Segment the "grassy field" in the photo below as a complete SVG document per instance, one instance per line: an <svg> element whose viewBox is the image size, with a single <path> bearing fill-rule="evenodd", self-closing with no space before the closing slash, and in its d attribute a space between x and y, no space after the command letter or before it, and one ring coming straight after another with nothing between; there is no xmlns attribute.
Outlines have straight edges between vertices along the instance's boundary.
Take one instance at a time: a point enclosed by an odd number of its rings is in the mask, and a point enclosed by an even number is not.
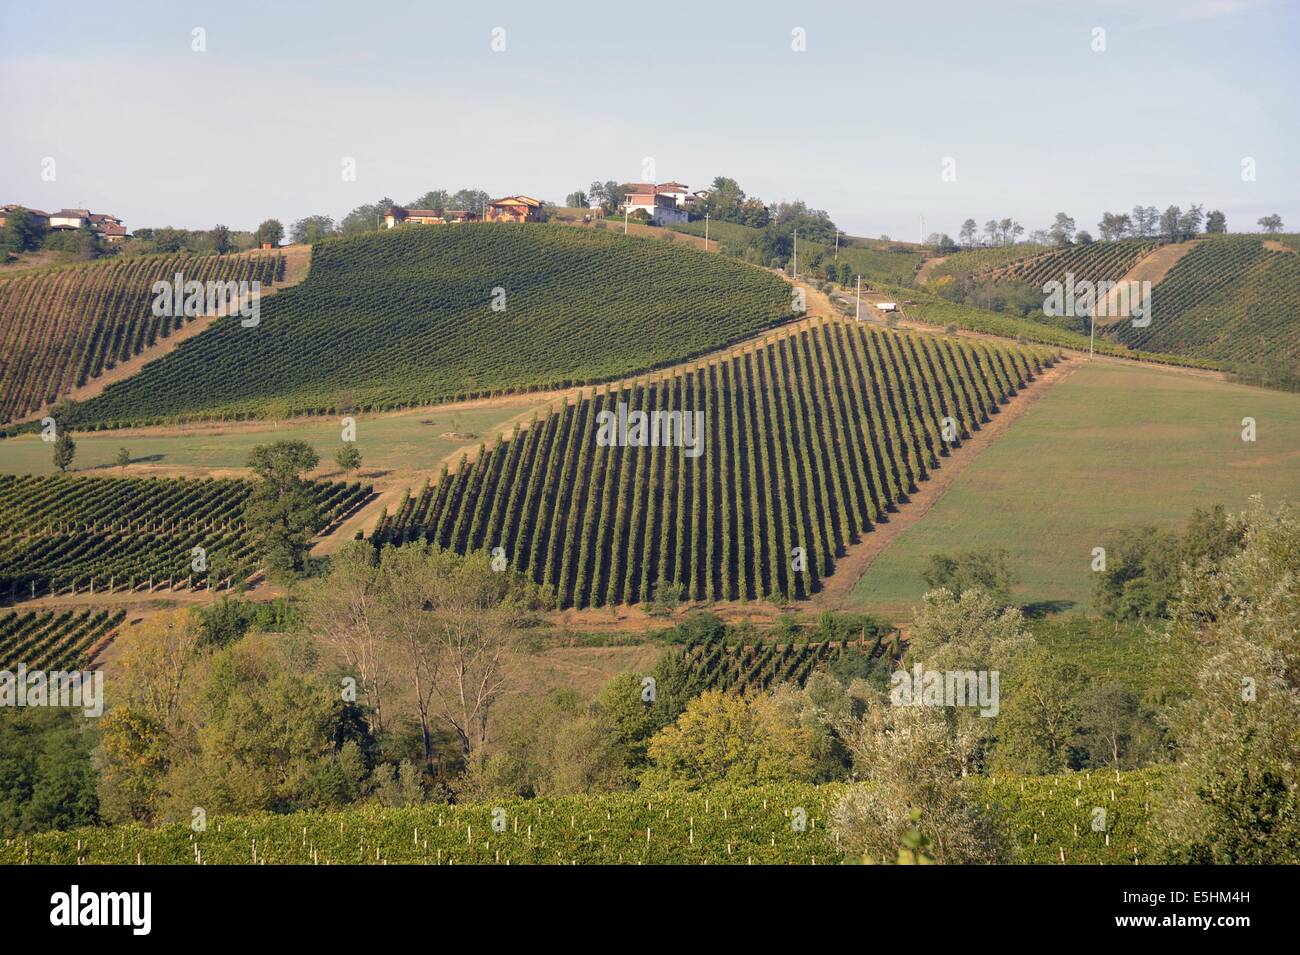
<svg viewBox="0 0 1300 955"><path fill-rule="evenodd" d="M140 467L218 470L243 467L253 446L279 440L305 440L321 455L324 471L333 468L333 456L340 444L340 427L336 419L310 419L282 423L258 422L200 425L185 429L156 428L126 431L75 434L77 453L75 471L100 470L106 473L117 473L113 462L119 448L127 447L134 464L127 473L138 473ZM490 442L494 429L515 416L546 405L535 396L523 395L468 407L449 406L376 416L358 415L357 444L363 456L362 470L436 470L444 458L465 445L477 443L476 434ZM33 434L0 440L0 473L53 474L52 447Z"/></svg>
<svg viewBox="0 0 1300 955"><path fill-rule="evenodd" d="M1300 397L1147 366L1078 361L1079 367L1049 391L965 470L922 521L907 530L871 566L852 592L851 608L901 615L927 589L921 575L929 556L987 545L1007 547L1020 580L1013 593L1023 602L1062 602L1087 610L1091 595L1090 554L1112 530L1133 522L1178 526L1194 508L1220 502L1237 511L1253 493L1263 494L1267 503L1300 499ZM1249 416L1257 421L1257 442L1242 442L1242 418Z"/></svg>

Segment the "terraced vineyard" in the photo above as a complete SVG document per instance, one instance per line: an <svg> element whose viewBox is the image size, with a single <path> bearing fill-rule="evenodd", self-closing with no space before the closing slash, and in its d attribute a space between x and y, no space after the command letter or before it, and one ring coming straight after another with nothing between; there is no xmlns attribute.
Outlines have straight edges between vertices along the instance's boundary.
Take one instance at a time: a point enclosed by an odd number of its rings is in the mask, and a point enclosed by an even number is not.
<svg viewBox="0 0 1300 955"><path fill-rule="evenodd" d="M153 315L153 284L161 279L171 283L178 272L188 281L258 281L266 288L283 276L283 256L269 253L246 256L200 256L192 255L140 256L0 278L0 424L24 417L156 344L184 325L186 317L160 317Z"/></svg>
<svg viewBox="0 0 1300 955"><path fill-rule="evenodd" d="M1036 288L1052 280L1064 282L1067 274L1073 274L1075 281L1116 281L1129 271L1142 256L1156 247L1158 243L1144 239L1123 240L1072 245L1018 261L989 273L994 280L1023 282Z"/></svg>
<svg viewBox="0 0 1300 955"><path fill-rule="evenodd" d="M257 558L242 518L242 508L254 484L241 479L128 479L64 476L45 477L0 475L0 525L6 529L0 540L0 600L20 600L55 593L100 593L180 586L233 586L257 569ZM340 519L370 498L371 488L357 483L315 483L316 500L327 526ZM195 547L203 547L205 570L194 569Z"/></svg>
<svg viewBox="0 0 1300 955"><path fill-rule="evenodd" d="M946 455L1055 358L1050 351L875 330L852 324L818 321L682 372L605 389L548 415L402 502L394 514L383 516L371 540L377 545L423 539L460 552L499 548L511 565L552 590L559 607L636 603L675 590L690 600L727 600L808 596L833 572L835 559L899 505ZM599 416L644 412L659 445L670 415L701 424L686 447L602 445L596 440ZM683 437L680 427L665 437Z"/></svg>
<svg viewBox="0 0 1300 955"><path fill-rule="evenodd" d="M847 656L873 657L882 650L881 634L877 633L870 641L832 641L793 643L753 643L729 644L720 636L687 646L682 653L688 669L690 685L706 690L745 692L765 689L785 682L803 686L814 671L827 669Z"/></svg>
<svg viewBox="0 0 1300 955"><path fill-rule="evenodd" d="M245 329L236 319L219 319L210 329L73 412L67 426L144 423L177 417L216 418L335 412L341 404L368 411L610 379L708 352L788 318L792 303L788 287L775 277L722 257L667 243L557 225L482 223L446 228L410 228L329 240L315 246L309 278L263 304L259 326Z"/></svg>
<svg viewBox="0 0 1300 955"><path fill-rule="evenodd" d="M22 662L31 670L67 670L83 667L91 660L98 647L107 642L125 618L125 611L92 610L64 611L8 612L0 616L0 670L12 671Z"/></svg>
<svg viewBox="0 0 1300 955"><path fill-rule="evenodd" d="M1224 236L1200 241L1178 261L1153 291L1152 323L1146 328L1133 328L1130 323L1119 323L1112 334L1131 347L1180 353L1235 363L1278 358L1300 362L1300 255L1266 248L1260 238L1249 236Z"/></svg>
<svg viewBox="0 0 1300 955"><path fill-rule="evenodd" d="M829 823L834 804L850 784L788 784L665 792L643 791L384 809L369 807L343 811L233 816L209 814L206 830L196 834L187 822L150 829L139 826L99 827L15 837L0 842L0 864L301 864L839 864L848 860ZM1151 861L1153 837L1150 815L1161 776L1156 770L1142 770L1118 775L1102 773L1023 777L969 777L961 785L978 810L995 813L1008 824L1019 862L1033 864L1120 864ZM1093 831L1096 806L1105 808L1106 831ZM505 831L494 831L493 822L504 811ZM802 810L803 827L792 825L796 810Z"/></svg>

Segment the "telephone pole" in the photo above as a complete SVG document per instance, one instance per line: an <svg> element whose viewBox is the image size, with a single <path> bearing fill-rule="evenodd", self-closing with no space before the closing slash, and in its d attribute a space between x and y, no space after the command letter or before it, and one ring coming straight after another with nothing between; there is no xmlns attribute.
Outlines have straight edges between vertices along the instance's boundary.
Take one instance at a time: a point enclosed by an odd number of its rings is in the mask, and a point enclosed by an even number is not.
<svg viewBox="0 0 1300 955"><path fill-rule="evenodd" d="M709 235L709 220L710 216L707 212L705 217L706 221L705 242L705 251L708 251Z"/></svg>
<svg viewBox="0 0 1300 955"><path fill-rule="evenodd" d="M797 228L793 233L793 240L794 244L793 251L793 278L797 280Z"/></svg>
<svg viewBox="0 0 1300 955"><path fill-rule="evenodd" d="M861 275L857 274L857 281L856 305L855 316L855 321L860 321L861 291Z"/></svg>

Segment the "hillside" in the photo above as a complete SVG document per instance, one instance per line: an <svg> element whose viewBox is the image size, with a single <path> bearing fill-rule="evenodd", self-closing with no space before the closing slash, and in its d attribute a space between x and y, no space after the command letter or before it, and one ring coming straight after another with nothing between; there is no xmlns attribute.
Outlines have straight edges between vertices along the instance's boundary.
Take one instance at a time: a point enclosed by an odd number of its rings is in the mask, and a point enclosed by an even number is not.
<svg viewBox="0 0 1300 955"><path fill-rule="evenodd" d="M1115 326L1114 337L1130 347L1183 354L1219 361L1231 366L1281 361L1300 366L1300 255L1269 246L1261 238L1243 235L1218 237L1197 241L1154 288L1152 322L1144 329L1122 322Z"/></svg>
<svg viewBox="0 0 1300 955"><path fill-rule="evenodd" d="M4 274L0 279L0 424L16 420L50 404L117 365L150 350L195 317L159 317L153 314L155 281L172 282L178 272L187 281L257 281L267 288L283 276L284 260L278 253L232 256L171 255L130 257L86 264Z"/></svg>
<svg viewBox="0 0 1300 955"><path fill-rule="evenodd" d="M434 805L400 809L368 807L343 811L233 816L210 814L206 830L195 833L187 822L151 829L135 826L87 828L15 838L0 844L0 864L299 864L840 864L849 861L829 824L829 814L847 784L814 785L789 783L747 788L719 788L688 792L642 791ZM1156 769L1118 774L1100 773L1029 777L972 777L963 782L972 800L1008 824L1019 863L1122 864L1149 860L1152 839L1148 816L1160 774ZM1097 832L1092 825L1094 806L1106 807L1107 831Z"/></svg>
<svg viewBox="0 0 1300 955"><path fill-rule="evenodd" d="M941 461L1054 359L1049 351L883 331L832 320L819 322L673 375L602 391L550 414L408 499L374 531L376 545L425 538L460 552L501 547L510 564L552 588L559 607L638 603L678 588L687 599L722 600L805 597L818 589L847 547L904 503ZM598 418L623 406L627 413L682 412L700 428L693 448L599 446Z"/></svg>
<svg viewBox="0 0 1300 955"><path fill-rule="evenodd" d="M719 256L708 255L674 244L592 230L540 225L475 224L446 228L409 228L326 240L315 247L308 280L266 302L256 329L227 319L74 411L68 424L77 427L138 424L177 418L268 417L353 410L376 411L466 397L600 381L704 353L777 323L790 315L790 293L778 279Z"/></svg>

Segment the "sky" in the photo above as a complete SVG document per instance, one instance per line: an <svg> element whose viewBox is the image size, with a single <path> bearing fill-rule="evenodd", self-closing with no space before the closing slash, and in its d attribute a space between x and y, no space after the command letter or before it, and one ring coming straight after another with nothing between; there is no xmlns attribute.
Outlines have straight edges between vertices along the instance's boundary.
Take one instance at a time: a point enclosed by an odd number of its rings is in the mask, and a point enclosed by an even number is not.
<svg viewBox="0 0 1300 955"><path fill-rule="evenodd" d="M384 197L407 203L431 189L481 188L494 195L522 193L557 202L595 180L678 180L698 189L723 174L766 201L802 199L853 234L915 240L921 231L956 233L964 219L1015 218L1033 231L1063 210L1093 232L1102 211L1197 203L1225 212L1231 231L1255 231L1258 217L1277 212L1293 232L1300 223L1300 0L1061 0L793 3L762 0L698 2L284 2L0 2L0 200L45 209L80 206L121 216L127 226L251 229L267 217L333 216Z"/></svg>

